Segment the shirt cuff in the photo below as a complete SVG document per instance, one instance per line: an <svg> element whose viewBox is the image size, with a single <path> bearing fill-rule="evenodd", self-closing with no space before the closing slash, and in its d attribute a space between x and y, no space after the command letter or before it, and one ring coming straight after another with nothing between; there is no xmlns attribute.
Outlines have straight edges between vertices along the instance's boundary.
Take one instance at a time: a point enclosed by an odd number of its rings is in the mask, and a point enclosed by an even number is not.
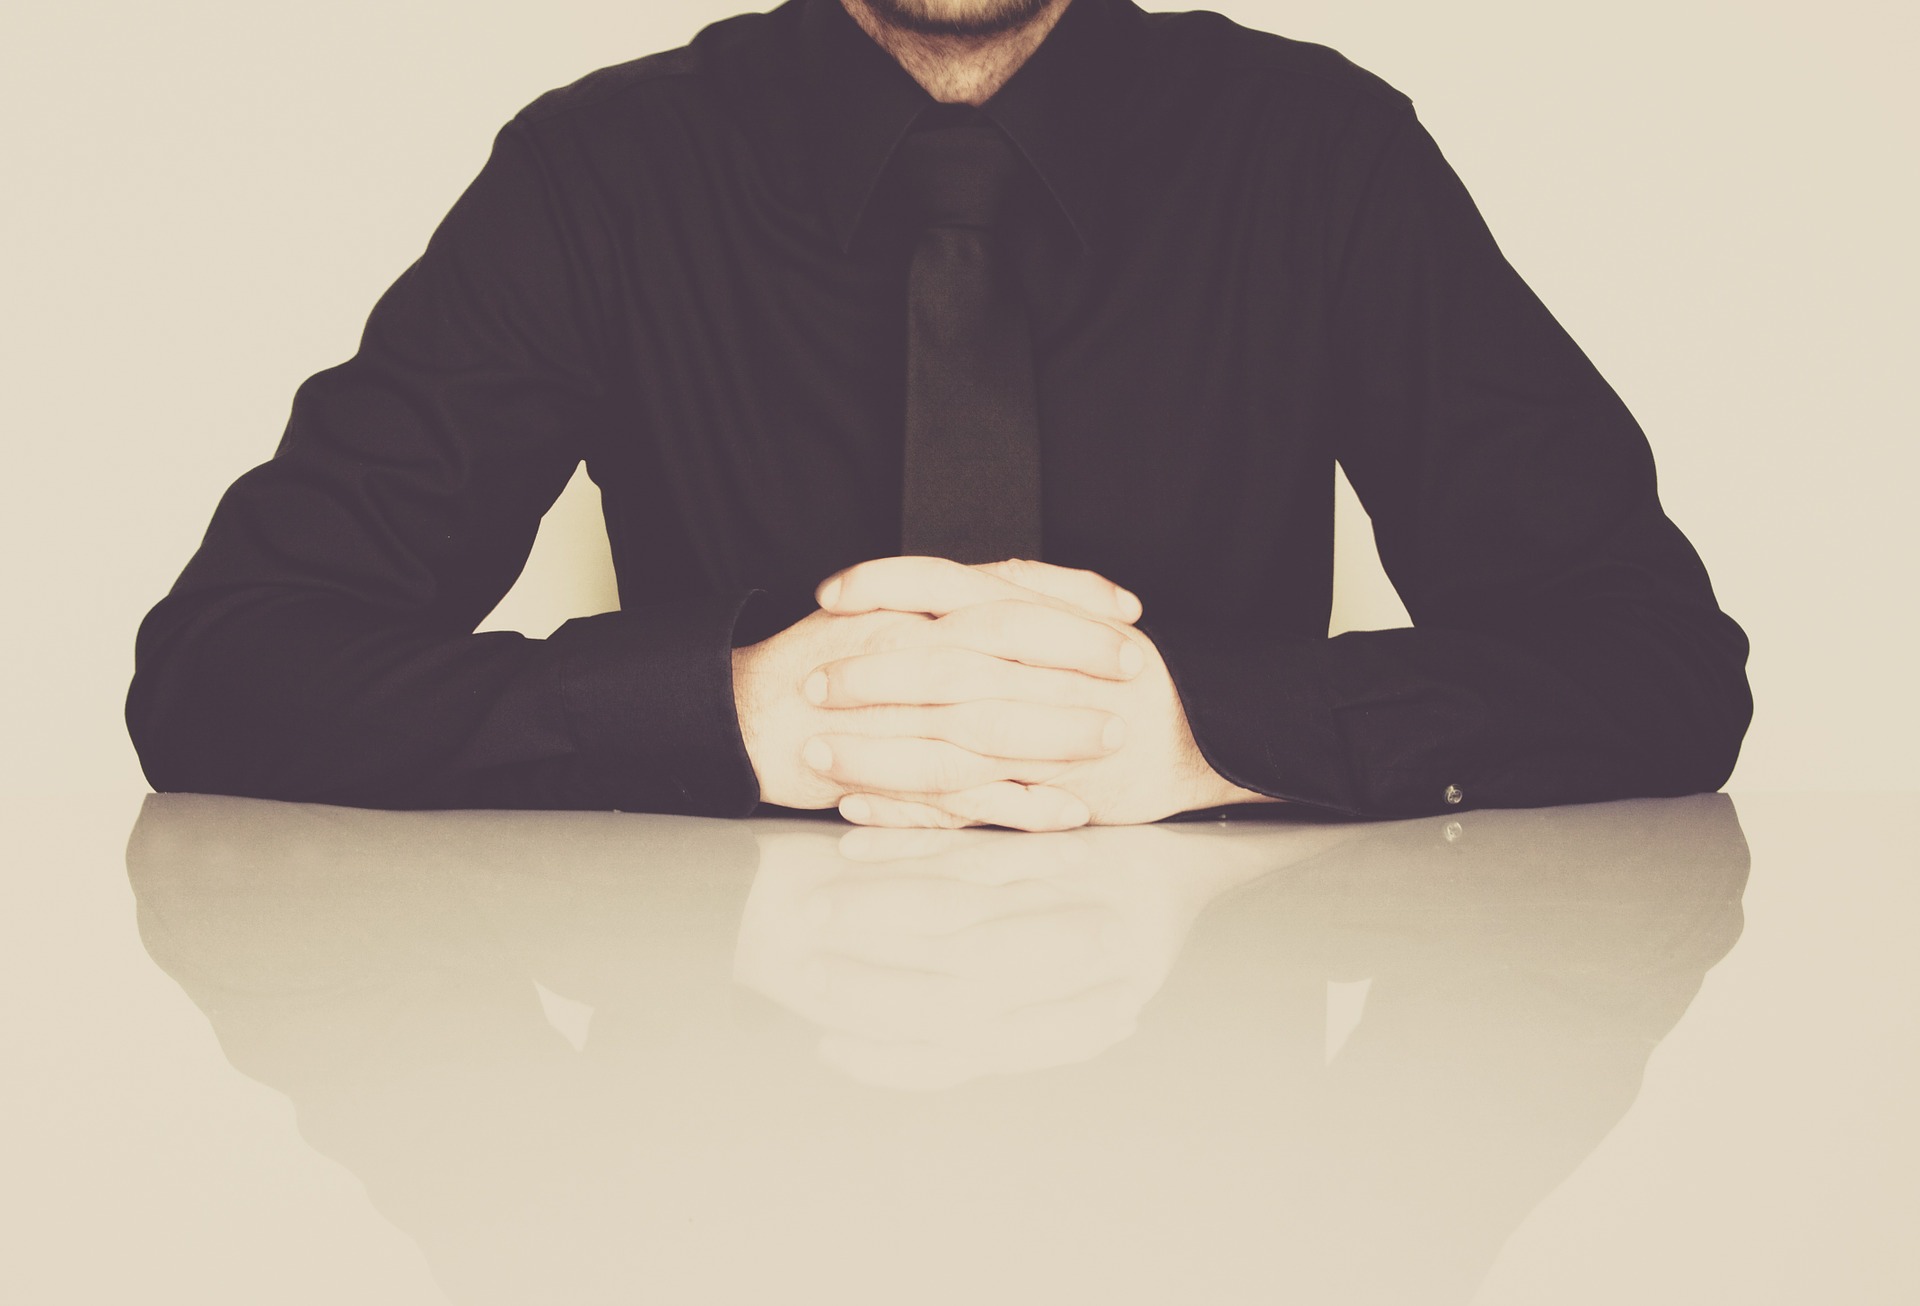
<svg viewBox="0 0 1920 1306"><path fill-rule="evenodd" d="M725 817L748 816L759 802L759 785L745 748L735 708L730 654L738 634L757 628L765 591L756 590L575 619L549 637L562 651L561 695L567 731L578 753L601 762L622 778L614 805L627 809Z"/></svg>
<svg viewBox="0 0 1920 1306"><path fill-rule="evenodd" d="M1410 817L1458 810L1474 786L1468 777L1435 779L1429 743L1471 731L1471 722L1457 719L1462 705L1411 678L1404 685L1383 667L1358 677L1347 672L1332 640L1144 620L1138 623L1162 655L1203 758L1222 776L1245 789L1352 817Z"/></svg>
<svg viewBox="0 0 1920 1306"><path fill-rule="evenodd" d="M1312 683L1292 671L1300 661L1279 637L1263 638L1186 623L1140 620L1136 627L1152 640L1166 666L1201 754L1213 769L1235 785L1287 801L1350 811L1338 784L1328 784L1327 767L1336 751L1329 718Z"/></svg>

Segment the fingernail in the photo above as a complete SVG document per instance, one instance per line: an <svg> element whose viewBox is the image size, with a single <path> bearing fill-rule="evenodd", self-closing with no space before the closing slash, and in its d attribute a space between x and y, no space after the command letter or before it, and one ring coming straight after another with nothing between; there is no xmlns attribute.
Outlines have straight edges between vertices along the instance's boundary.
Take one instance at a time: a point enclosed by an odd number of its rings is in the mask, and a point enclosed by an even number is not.
<svg viewBox="0 0 1920 1306"><path fill-rule="evenodd" d="M1124 644L1119 656L1119 666L1125 676L1130 677L1137 675L1144 668L1144 655L1138 646L1130 640Z"/></svg>
<svg viewBox="0 0 1920 1306"><path fill-rule="evenodd" d="M819 595L820 606L824 608L831 608L836 602L841 592L842 582L836 578L828 581L822 586Z"/></svg>
<svg viewBox="0 0 1920 1306"><path fill-rule="evenodd" d="M1102 744L1106 751L1110 753L1118 749L1125 739L1126 729L1124 720L1116 716L1109 719L1103 729Z"/></svg>
<svg viewBox="0 0 1920 1306"><path fill-rule="evenodd" d="M1139 598L1130 591L1117 587L1118 607L1124 618L1130 621L1135 620L1142 614L1143 606Z"/></svg>
<svg viewBox="0 0 1920 1306"><path fill-rule="evenodd" d="M803 750L803 758L808 766L818 771L825 771L833 765L832 749L822 740L816 737L807 742Z"/></svg>
<svg viewBox="0 0 1920 1306"><path fill-rule="evenodd" d="M824 671L814 670L803 683L803 694L811 702L817 705L824 705L828 695L828 679Z"/></svg>
<svg viewBox="0 0 1920 1306"><path fill-rule="evenodd" d="M866 823L872 818L871 804L865 798L858 796L850 796L843 799L840 805L840 811L844 818L854 823Z"/></svg>

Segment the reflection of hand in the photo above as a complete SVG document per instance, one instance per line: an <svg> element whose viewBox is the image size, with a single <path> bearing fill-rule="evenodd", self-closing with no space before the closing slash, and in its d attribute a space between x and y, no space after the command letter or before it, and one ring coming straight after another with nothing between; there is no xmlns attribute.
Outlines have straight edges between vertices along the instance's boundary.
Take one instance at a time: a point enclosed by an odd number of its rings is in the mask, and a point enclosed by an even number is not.
<svg viewBox="0 0 1920 1306"><path fill-rule="evenodd" d="M1138 601L1093 574L1047 569L1051 593L1042 593L995 574L936 559L882 559L827 578L819 592L833 610L816 612L766 640L733 653L735 702L742 735L766 802L813 809L839 802L850 792L852 775L895 794L936 794L967 821L1040 829L1074 827L1089 819L1084 801L1066 792L1028 788L1078 762L1112 753L1123 725L1113 712L1075 698L1079 685L1122 680L1137 673L1144 660L1124 632ZM866 703L832 700L831 679L849 683L912 685L916 691ZM1012 678L1020 692L1001 692Z"/></svg>
<svg viewBox="0 0 1920 1306"><path fill-rule="evenodd" d="M1000 739L1027 741L1065 712L1110 731L1114 748L1061 749L1045 754L1063 764L995 775L996 786L983 793L964 786L984 770L947 772L912 765L925 741L843 730L836 719L817 737L829 760L822 773L844 788L840 812L857 823L890 826L951 826L981 823L1020 824L1001 819L1007 812L1055 815L1052 825L1145 823L1204 806L1271 799L1227 782L1201 756L1173 681L1151 638L1111 611L1081 610L1077 621L1054 616L1057 632L1036 622L1048 603L1113 604L1111 596L1125 593L1097 574L1020 560L969 568L939 558L898 558L860 564L822 583L822 609L848 615L888 610L934 618L909 636L909 643L939 639L942 626L962 631L979 624L988 605L992 623L1034 622L1035 646L1044 654L1087 642L1089 656L1035 667L1031 657L927 657L927 649L869 652L822 663L807 681L812 701L843 712L906 709L992 715ZM1025 598L971 607L994 581L1017 580ZM997 741L982 732L969 741L991 753ZM1008 796L1009 780L1029 786L1019 803ZM1124 607L1128 618L1139 613L1136 599Z"/></svg>
<svg viewBox="0 0 1920 1306"><path fill-rule="evenodd" d="M866 829L833 844L811 831L763 838L761 871L745 914L736 959L736 978L822 1026L821 1056L852 1077L885 1086L929 1088L1089 1059L1132 1033L1138 1012L1163 983L1195 913L1226 884L1256 872L1224 845L1216 872L1193 868L1198 842L1172 831L1080 830L1016 838L993 832Z"/></svg>

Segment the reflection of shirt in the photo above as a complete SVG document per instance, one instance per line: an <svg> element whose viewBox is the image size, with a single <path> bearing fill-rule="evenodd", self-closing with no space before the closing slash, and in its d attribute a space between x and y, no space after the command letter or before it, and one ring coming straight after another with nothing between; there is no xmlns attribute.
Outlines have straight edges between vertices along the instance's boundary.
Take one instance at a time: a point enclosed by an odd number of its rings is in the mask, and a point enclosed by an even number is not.
<svg viewBox="0 0 1920 1306"><path fill-rule="evenodd" d="M143 626L129 721L155 785L383 805L591 805L741 815L757 790L734 720L727 651L803 616L819 579L853 561L898 552L905 267L914 234L884 171L887 155L929 97L830 0L796 1L710 26L686 48L599 72L523 110L417 263L381 299L355 358L306 382L276 457L235 484L179 583ZM1248 789L1353 812L1400 814L1708 789L1726 778L1749 714L1743 634L1717 608L1698 559L1658 506L1648 445L1623 405L1508 265L1404 97L1328 50L1242 29L1213 14L1144 14L1126 0L1077 0L1037 53L985 107L1033 169L1010 231L1033 321L1042 431L1046 559L1099 571L1138 593L1203 751L1223 775ZM623 610L569 623L545 641L470 632L516 577L542 513L583 457L603 494ZM1415 628L1328 638L1334 460L1355 482Z"/></svg>
<svg viewBox="0 0 1920 1306"><path fill-rule="evenodd" d="M147 950L204 1011L233 1067L290 1098L304 1139L355 1174L381 1212L416 1241L455 1302L615 1302L1208 1303L1429 1306L1469 1300L1503 1241L1622 1118L1653 1052L1740 932L1748 852L1725 796L1315 829L1098 831L1040 838L873 839L853 862L818 823L693 821L595 813L382 813L171 795L149 798L128 846L128 873ZM973 1073L951 1087L880 1088L872 1072L941 1065ZM593 1012L590 1025L554 1020L553 992ZM1333 992L1359 990L1337 1043Z"/></svg>

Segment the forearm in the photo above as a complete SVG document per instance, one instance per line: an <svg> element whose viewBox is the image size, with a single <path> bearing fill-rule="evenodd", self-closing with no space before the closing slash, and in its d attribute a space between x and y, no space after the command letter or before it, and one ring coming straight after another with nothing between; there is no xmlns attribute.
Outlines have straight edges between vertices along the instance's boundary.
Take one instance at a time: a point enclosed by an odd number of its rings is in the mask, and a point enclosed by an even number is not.
<svg viewBox="0 0 1920 1306"><path fill-rule="evenodd" d="M211 598L179 594L160 604L143 628L128 706L128 727L156 788L383 807L504 807L603 808L735 816L751 810L758 797L733 718L727 666L729 635L745 596L572 621L547 640L431 629L333 596L283 592Z"/></svg>
<svg viewBox="0 0 1920 1306"><path fill-rule="evenodd" d="M1225 776L1268 792L1364 815L1411 816L1479 806L1519 807L1710 790L1728 778L1750 715L1744 633L1719 609L1703 564L1660 504L1651 448L1628 408L1504 257L1466 191L1418 120L1408 113L1383 143L1364 202L1342 226L1346 250L1329 320L1328 423L1334 453L1370 517L1381 561L1412 618L1413 628L1290 640L1258 633L1257 618L1238 630L1164 630L1167 660L1194 705L1194 731Z"/></svg>
<svg viewBox="0 0 1920 1306"><path fill-rule="evenodd" d="M1532 634L1440 627L1350 633L1331 640L1301 641L1150 625L1183 698L1195 737L1225 786L1236 786L1353 815L1395 817L1435 814L1466 807L1522 807L1704 791L1722 785L1730 771L1751 711L1743 669L1746 643L1737 626L1714 610L1662 623L1651 618L1542 623Z"/></svg>
<svg viewBox="0 0 1920 1306"><path fill-rule="evenodd" d="M665 603L628 589L628 610L570 622L545 641L473 630L518 577L544 514L581 461L592 461L618 425L594 248L577 216L593 204L569 193L524 122L515 121L419 258L376 304L355 357L305 382L273 459L241 477L222 500L199 551L141 629L127 723L156 786L374 806L584 806L732 815L750 810L758 797L734 719L728 658L733 623L748 595L688 584Z"/></svg>

